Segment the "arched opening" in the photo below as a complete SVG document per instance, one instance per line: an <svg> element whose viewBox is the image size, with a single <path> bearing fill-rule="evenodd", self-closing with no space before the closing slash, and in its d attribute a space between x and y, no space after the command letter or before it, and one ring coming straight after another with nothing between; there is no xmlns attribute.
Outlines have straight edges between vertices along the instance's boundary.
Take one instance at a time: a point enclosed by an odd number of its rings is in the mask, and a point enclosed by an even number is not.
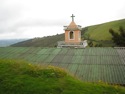
<svg viewBox="0 0 125 94"><path fill-rule="evenodd" d="M70 38L70 39L74 39L74 32L72 31L70 31L70 36L69 34Z"/></svg>

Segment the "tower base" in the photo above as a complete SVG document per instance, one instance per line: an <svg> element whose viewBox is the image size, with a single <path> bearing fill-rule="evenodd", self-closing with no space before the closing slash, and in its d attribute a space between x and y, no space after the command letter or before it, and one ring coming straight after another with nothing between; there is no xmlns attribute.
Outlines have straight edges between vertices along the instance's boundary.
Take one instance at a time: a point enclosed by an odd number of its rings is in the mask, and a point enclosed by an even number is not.
<svg viewBox="0 0 125 94"><path fill-rule="evenodd" d="M68 42L68 43L64 41L58 41L58 45L57 48L68 48L66 47L73 48L84 48L88 45L87 40L82 41L77 43Z"/></svg>

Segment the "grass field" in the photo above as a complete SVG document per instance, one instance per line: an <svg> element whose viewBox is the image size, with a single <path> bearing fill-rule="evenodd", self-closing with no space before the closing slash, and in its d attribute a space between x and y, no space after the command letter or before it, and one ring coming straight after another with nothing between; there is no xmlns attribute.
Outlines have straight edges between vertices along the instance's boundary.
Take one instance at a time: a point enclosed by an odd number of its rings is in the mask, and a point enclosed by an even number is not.
<svg viewBox="0 0 125 94"><path fill-rule="evenodd" d="M63 69L51 66L45 67L47 66L35 65L23 61L7 60L2 60L1 58L0 63L0 94L125 94L125 88L123 87L110 85L99 82L100 83L88 83L82 82L79 80L71 76L64 70Z"/></svg>

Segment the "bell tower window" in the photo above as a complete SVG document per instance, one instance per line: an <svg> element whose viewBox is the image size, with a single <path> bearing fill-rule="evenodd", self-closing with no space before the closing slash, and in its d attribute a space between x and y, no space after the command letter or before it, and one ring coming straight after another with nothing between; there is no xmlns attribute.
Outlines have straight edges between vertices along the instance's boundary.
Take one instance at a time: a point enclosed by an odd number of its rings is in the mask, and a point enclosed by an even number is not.
<svg viewBox="0 0 125 94"><path fill-rule="evenodd" d="M74 39L74 32L72 31L70 31L69 35L70 39Z"/></svg>

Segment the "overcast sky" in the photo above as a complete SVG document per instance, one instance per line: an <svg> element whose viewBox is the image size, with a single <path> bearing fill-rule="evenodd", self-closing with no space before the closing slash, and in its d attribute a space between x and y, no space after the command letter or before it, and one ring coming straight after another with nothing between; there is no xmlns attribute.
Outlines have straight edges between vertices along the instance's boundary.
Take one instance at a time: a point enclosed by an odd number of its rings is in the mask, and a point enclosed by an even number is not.
<svg viewBox="0 0 125 94"><path fill-rule="evenodd" d="M68 25L71 21L71 17L70 17L73 13L75 16L75 21L77 25L82 25L80 26L85 27L91 25L98 24L106 22L115 20L124 19L125 17L125 0L0 0L0 39L2 39L29 38L40 37L64 33L63 26Z"/></svg>

